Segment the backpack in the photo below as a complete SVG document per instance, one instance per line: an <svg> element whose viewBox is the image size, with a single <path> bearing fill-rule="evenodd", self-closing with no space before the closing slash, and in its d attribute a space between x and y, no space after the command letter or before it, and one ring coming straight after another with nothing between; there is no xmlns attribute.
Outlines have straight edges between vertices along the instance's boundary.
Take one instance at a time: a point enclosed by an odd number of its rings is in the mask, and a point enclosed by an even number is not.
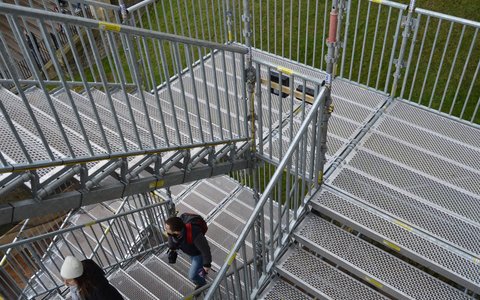
<svg viewBox="0 0 480 300"><path fill-rule="evenodd" d="M201 232L205 235L208 229L208 226L205 220L199 215L191 213L184 213L180 215L180 217L185 224L186 232L186 242L189 244L193 244L192 227L192 225L199 226L201 230Z"/></svg>

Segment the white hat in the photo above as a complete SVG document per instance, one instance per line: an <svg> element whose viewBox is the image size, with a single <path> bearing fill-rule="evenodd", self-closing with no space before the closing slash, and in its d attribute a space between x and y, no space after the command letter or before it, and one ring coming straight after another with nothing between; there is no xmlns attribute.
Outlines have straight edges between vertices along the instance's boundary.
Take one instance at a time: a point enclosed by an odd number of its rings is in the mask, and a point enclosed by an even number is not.
<svg viewBox="0 0 480 300"><path fill-rule="evenodd" d="M80 277L83 273L83 267L81 262L76 258L72 256L67 256L64 261L61 268L60 275L65 279L72 279Z"/></svg>

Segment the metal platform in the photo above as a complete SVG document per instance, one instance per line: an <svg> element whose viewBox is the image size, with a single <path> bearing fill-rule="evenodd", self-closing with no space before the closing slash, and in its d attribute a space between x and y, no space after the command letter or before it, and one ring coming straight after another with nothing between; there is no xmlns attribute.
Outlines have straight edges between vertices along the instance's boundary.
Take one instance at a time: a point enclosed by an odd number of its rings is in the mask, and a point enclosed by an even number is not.
<svg viewBox="0 0 480 300"><path fill-rule="evenodd" d="M342 97L334 99L334 105L340 104L339 118L356 125L349 133L343 125L336 126L335 117L329 125L329 142L340 136L345 143L341 145L336 154L328 153L331 164L333 155L337 164L330 165L326 177L324 191L313 198L313 209L343 224L380 243L389 251L397 252L425 268L451 281L451 285L440 285L452 293L444 299L461 299L468 296L457 290L458 285L478 295L480 278L479 252L480 166L480 128L440 114L435 111L400 100L373 105L374 93L358 98L368 113L355 114L354 91L365 89L354 84L341 86L346 83L337 79L334 93L344 93ZM437 299L437 294L419 296L414 294L420 292L419 285L429 281L404 279L404 290L395 286L387 287L389 282L380 282L375 276L370 283L385 288L395 297L415 297ZM336 236L326 235L315 241L309 240L311 247L324 247L318 254L334 259L324 253L325 249L336 244ZM361 277L367 276L367 282L372 274L355 273L360 267L350 265L368 250L358 250L358 255L351 254L352 261L335 258L336 263L348 269L342 262L350 266L349 271ZM397 276L399 266L392 266L379 273L386 276ZM310 228L311 233L323 230L320 223ZM370 257L368 261L379 261L379 257ZM328 250L333 253L341 248L339 243L337 248ZM296 71L301 67L291 64ZM301 237L296 238L301 242L307 242ZM264 54L268 60L272 55ZM341 244L352 244L345 240ZM285 61L277 60L284 65Z"/></svg>

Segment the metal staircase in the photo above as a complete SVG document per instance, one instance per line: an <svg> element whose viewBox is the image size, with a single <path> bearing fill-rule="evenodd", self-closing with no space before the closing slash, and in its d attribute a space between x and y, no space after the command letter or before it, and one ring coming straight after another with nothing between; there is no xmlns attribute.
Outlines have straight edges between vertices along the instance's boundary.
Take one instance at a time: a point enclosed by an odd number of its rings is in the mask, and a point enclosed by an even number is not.
<svg viewBox="0 0 480 300"><path fill-rule="evenodd" d="M110 282L128 299L479 299L480 291L480 129L476 123L479 105L468 102L477 95L479 67L468 75L468 63L480 55L474 48L480 23L418 9L394 2L326 1L323 34L318 27L321 18L317 0L314 29L291 0L290 24L298 21L297 56L292 58L293 29L265 26L264 11L273 12L284 20L285 10L250 1L223 0L209 10L195 9L196 3L144 1L125 10L87 0L91 10L97 3L108 19L100 20L95 12L85 18L26 9L0 3L0 12L10 35L0 34L0 157L0 197L25 184L32 192L31 199L0 205L0 223L4 224L55 212L72 210L58 230L37 236L21 236L0 250L8 252L0 263L0 297L69 299L58 272L65 255L94 258L105 270ZM188 279L189 258L180 254L177 264L168 264L165 251L164 220L175 212L195 211L206 219L213 260L207 286L197 291ZM447 77L440 105L432 104L444 61L443 57L427 107L412 102L418 93L422 104L432 57L424 74L415 69L413 83L408 82L416 56L420 62L429 22L438 22L437 37L442 21L449 24L448 39L458 24L473 41L449 50L447 41L442 55L452 52L452 71L462 46L467 52L460 78ZM67 35L66 48L48 52L50 70L37 65L20 32L31 23L49 48L48 30L62 25ZM32 77L24 77L10 58L12 42L23 55ZM300 53L300 23L305 22L306 36L323 37ZM450 85L457 89L450 108L442 107ZM459 90L467 79L472 81L462 102L455 104ZM384 34L382 56L376 57L377 31ZM337 30L326 35L327 14L331 10L331 23ZM378 29L379 18L388 11L387 27ZM415 86L417 74L426 76L420 92ZM368 23L375 24L375 36L367 39ZM422 30L426 30L418 52L415 43ZM356 45L357 35L364 34L362 49ZM340 69L334 81L334 62ZM67 183L71 190L58 189ZM320 62L325 53L326 68Z"/></svg>

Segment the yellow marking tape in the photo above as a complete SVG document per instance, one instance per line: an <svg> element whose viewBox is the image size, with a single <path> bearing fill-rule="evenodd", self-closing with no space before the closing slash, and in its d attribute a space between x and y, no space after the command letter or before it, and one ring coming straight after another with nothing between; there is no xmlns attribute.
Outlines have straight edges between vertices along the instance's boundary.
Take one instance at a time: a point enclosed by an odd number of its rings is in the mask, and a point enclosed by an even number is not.
<svg viewBox="0 0 480 300"><path fill-rule="evenodd" d="M383 240L383 243L390 248L398 252L402 251L401 250L401 248L395 244L386 240Z"/></svg>
<svg viewBox="0 0 480 300"><path fill-rule="evenodd" d="M0 267L3 267L5 264L7 260L6 261L6 256L4 256L0 263ZM1 296L0 295L0 300L1 300Z"/></svg>
<svg viewBox="0 0 480 300"><path fill-rule="evenodd" d="M193 295L190 295L184 298L186 300L192 300L193 299Z"/></svg>
<svg viewBox="0 0 480 300"><path fill-rule="evenodd" d="M371 0L371 2L375 3L382 4L383 0Z"/></svg>
<svg viewBox="0 0 480 300"><path fill-rule="evenodd" d="M475 257L473 257L473 263L476 264L480 264L480 259Z"/></svg>
<svg viewBox="0 0 480 300"><path fill-rule="evenodd" d="M149 184L149 188L151 189L155 188L159 188L163 187L165 182L163 181L165 180L159 180L154 182L153 182Z"/></svg>
<svg viewBox="0 0 480 300"><path fill-rule="evenodd" d="M228 260L227 264L230 266L232 264L236 257L238 253L239 252L235 252L233 256Z"/></svg>
<svg viewBox="0 0 480 300"><path fill-rule="evenodd" d="M294 72L293 70L280 66L279 67L278 65L277 70L283 73L288 75L292 75Z"/></svg>
<svg viewBox="0 0 480 300"><path fill-rule="evenodd" d="M230 42L233 40L233 35L231 31L229 31L228 34L228 38Z"/></svg>
<svg viewBox="0 0 480 300"><path fill-rule="evenodd" d="M380 289L383 289L383 284L382 284L374 279L367 276L364 276L365 280L372 284L376 287Z"/></svg>
<svg viewBox="0 0 480 300"><path fill-rule="evenodd" d="M107 228L104 232L105 236L106 235L110 232L110 228L111 227Z"/></svg>
<svg viewBox="0 0 480 300"><path fill-rule="evenodd" d="M99 26L98 26L100 30L105 30L119 32L121 29L121 25L116 24L107 22L99 22Z"/></svg>
<svg viewBox="0 0 480 300"><path fill-rule="evenodd" d="M284 93L290 95L291 91L289 87L282 85L279 84L275 82L270 82L270 87L277 90L281 90L283 94ZM305 94L305 102L311 104L313 104L315 98L307 94ZM294 93L295 97L299 99L303 99L303 93L296 90L294 90ZM261 79L261 83L266 86L268 86L268 80L266 79Z"/></svg>
<svg viewBox="0 0 480 300"><path fill-rule="evenodd" d="M397 220L395 220L394 223L405 229L409 231L413 231L412 227L409 226L405 224L404 223Z"/></svg>
<svg viewBox="0 0 480 300"><path fill-rule="evenodd" d="M93 222L89 222L85 224L84 223L84 227L89 227L97 223L95 222L97 221L91 221Z"/></svg>

